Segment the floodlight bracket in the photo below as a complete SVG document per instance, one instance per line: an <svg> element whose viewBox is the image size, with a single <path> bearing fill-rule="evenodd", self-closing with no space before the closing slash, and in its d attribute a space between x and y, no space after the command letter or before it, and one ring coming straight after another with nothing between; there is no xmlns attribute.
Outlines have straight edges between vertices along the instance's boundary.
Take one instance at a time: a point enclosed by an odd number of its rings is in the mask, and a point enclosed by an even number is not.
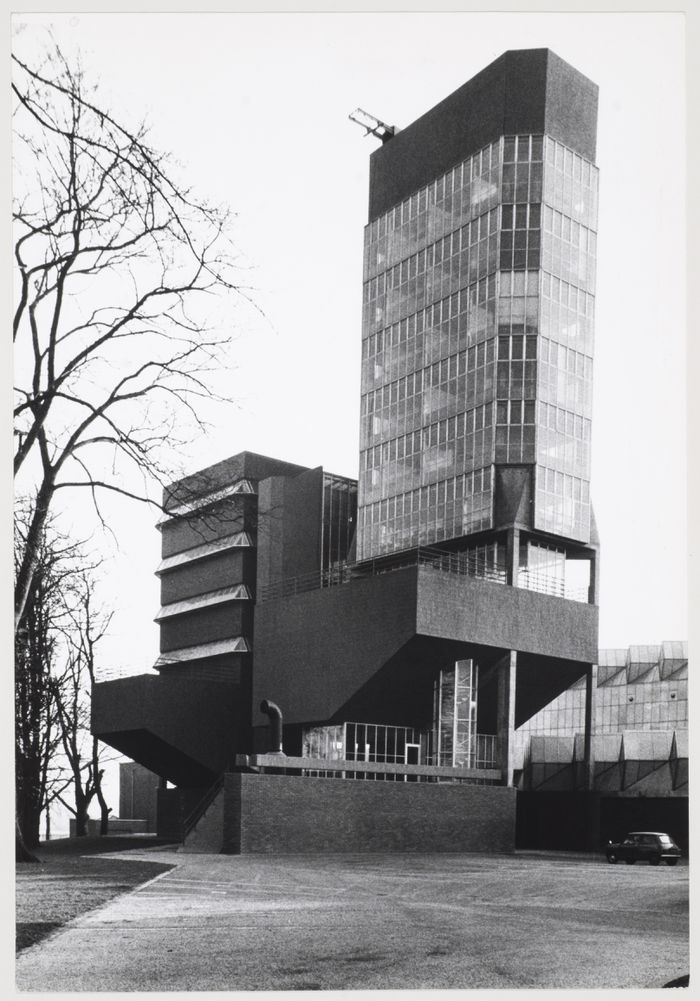
<svg viewBox="0 0 700 1001"><path fill-rule="evenodd" d="M384 143L390 139L399 131L396 126L392 126L388 125L379 119L360 108L358 108L349 114L349 119L365 129L365 135L371 134L378 138Z"/></svg>

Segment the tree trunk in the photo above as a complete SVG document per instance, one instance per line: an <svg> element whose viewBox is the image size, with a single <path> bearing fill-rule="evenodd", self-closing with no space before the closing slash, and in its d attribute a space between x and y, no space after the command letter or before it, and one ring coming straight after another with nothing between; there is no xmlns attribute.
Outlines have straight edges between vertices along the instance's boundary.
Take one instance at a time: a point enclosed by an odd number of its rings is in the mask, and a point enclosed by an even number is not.
<svg viewBox="0 0 700 1001"><path fill-rule="evenodd" d="M100 802L100 836L106 836L109 832L109 816L111 809L104 802Z"/></svg>
<svg viewBox="0 0 700 1001"><path fill-rule="evenodd" d="M108 834L109 816L111 809L107 804L103 794L102 783L104 772L99 766L99 747L98 738L93 736L92 745L92 754L94 782L94 789L100 808L100 836L105 836ZM94 685L94 671L91 661L90 666L90 677Z"/></svg>
<svg viewBox="0 0 700 1001"><path fill-rule="evenodd" d="M39 863L40 861L29 849L25 844L20 824L16 816L16 829L15 858L16 862L20 862Z"/></svg>
<svg viewBox="0 0 700 1001"><path fill-rule="evenodd" d="M36 848L39 844L41 839L40 832L41 823L40 812L34 803L25 804L25 810L20 812L20 827L22 831L24 842L29 849Z"/></svg>
<svg viewBox="0 0 700 1001"><path fill-rule="evenodd" d="M75 816L75 823L76 837L83 837L87 836L88 830L88 803L83 795L76 788L75 803L76 801Z"/></svg>
<svg viewBox="0 0 700 1001"><path fill-rule="evenodd" d="M32 770L20 769L18 773L16 785L16 824L21 834L22 844L30 850L37 847L40 841L41 813L41 807L36 798Z"/></svg>
<svg viewBox="0 0 700 1001"><path fill-rule="evenodd" d="M47 476L44 481L37 495L36 502L30 526L26 536L25 549L17 572L15 586L15 635L21 625L32 584L38 560L42 533L47 521L50 501L54 491L54 476Z"/></svg>

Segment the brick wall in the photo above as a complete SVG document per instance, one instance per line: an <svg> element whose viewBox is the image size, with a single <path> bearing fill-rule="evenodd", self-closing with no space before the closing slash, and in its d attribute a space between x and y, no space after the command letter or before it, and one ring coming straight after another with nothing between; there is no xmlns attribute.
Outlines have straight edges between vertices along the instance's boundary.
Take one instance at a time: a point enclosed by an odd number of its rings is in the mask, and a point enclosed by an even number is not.
<svg viewBox="0 0 700 1001"><path fill-rule="evenodd" d="M224 853L279 853L412 851L441 852L513 851L515 835L515 790L507 787L447 784L375 782L245 773L226 775L224 821Z"/></svg>
<svg viewBox="0 0 700 1001"><path fill-rule="evenodd" d="M251 509L254 509L255 500L254 496L238 494L223 500L216 505L208 507L204 513L190 514L185 518L167 522L161 525L162 557L165 558L188 549L223 537L244 530L251 520Z"/></svg>
<svg viewBox="0 0 700 1001"><path fill-rule="evenodd" d="M161 668L161 675L166 681L171 678L188 680L198 683L206 681L227 683L231 685L240 686L243 677L249 669L245 665L249 662L250 654L239 653L223 656L203 658L190 662L165 666Z"/></svg>
<svg viewBox="0 0 700 1001"><path fill-rule="evenodd" d="M165 604L198 595L221 587L243 582L254 585L255 579L255 552L244 548L237 548L213 555L190 564L185 564L163 574L161 578L161 603Z"/></svg>
<svg viewBox="0 0 700 1001"><path fill-rule="evenodd" d="M252 607L249 602L237 601L228 603L221 603L171 617L162 621L160 627L160 651L164 653L199 644L212 642L238 636L249 636L252 631L253 623Z"/></svg>

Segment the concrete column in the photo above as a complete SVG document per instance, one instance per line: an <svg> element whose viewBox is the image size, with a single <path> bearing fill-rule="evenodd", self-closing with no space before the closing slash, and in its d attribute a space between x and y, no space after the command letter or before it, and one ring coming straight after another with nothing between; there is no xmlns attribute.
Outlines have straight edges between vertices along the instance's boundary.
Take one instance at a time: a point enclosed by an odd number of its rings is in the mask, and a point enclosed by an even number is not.
<svg viewBox="0 0 700 1001"><path fill-rule="evenodd" d="M587 666L586 677L585 701L584 744L584 786L587 792L593 791L594 771L595 764L593 750L593 738L595 730L595 709L597 693L597 679L598 667L595 663Z"/></svg>
<svg viewBox="0 0 700 1001"><path fill-rule="evenodd" d="M507 530L506 555L506 563L507 583L517 587L519 563L520 533L518 528L513 527Z"/></svg>
<svg viewBox="0 0 700 1001"><path fill-rule="evenodd" d="M590 563L590 579L588 595L588 603L597 605L599 597L600 565L600 553L597 549L592 555Z"/></svg>
<svg viewBox="0 0 700 1001"><path fill-rule="evenodd" d="M501 757L502 785L513 786L514 741L517 651L510 651L502 659L497 666L497 734Z"/></svg>

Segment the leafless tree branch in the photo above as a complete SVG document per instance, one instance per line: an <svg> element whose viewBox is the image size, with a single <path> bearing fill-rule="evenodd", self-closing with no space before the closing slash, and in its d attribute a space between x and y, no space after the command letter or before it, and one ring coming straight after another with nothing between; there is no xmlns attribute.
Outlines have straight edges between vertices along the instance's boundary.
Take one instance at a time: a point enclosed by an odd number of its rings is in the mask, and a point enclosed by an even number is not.
<svg viewBox="0 0 700 1001"><path fill-rule="evenodd" d="M145 125L130 127L106 109L88 92L80 64L72 67L59 48L52 49L39 69L13 55L13 122L19 171L13 208L16 293L13 332L17 362L15 413L16 430L15 477L26 477L37 495L15 591L16 629L22 620L36 563L37 546L57 489L85 485L69 472L72 461L78 463L92 487L153 503L149 488L141 494L141 481L163 485L173 476L169 458L174 428L201 428L200 402L211 398L211 374L220 364L229 337L207 327L203 311L210 297L248 296L236 279L235 256L228 237L231 212L204 202L176 180L168 157L152 148ZM131 487L132 473L138 473L139 486Z"/></svg>

